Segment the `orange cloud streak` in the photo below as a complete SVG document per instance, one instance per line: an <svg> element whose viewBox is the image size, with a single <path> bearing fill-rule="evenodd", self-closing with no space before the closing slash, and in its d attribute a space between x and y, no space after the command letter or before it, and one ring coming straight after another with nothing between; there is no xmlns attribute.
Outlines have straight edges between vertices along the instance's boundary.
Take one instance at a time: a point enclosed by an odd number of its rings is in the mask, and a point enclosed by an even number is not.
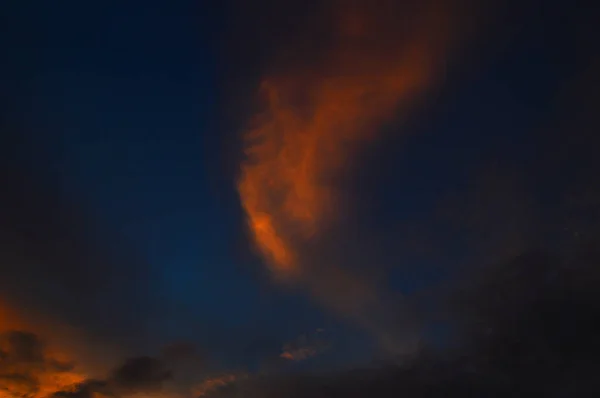
<svg viewBox="0 0 600 398"><path fill-rule="evenodd" d="M398 34L394 2L376 2L378 7L365 6L366 2L348 1L334 3L341 7L335 12L334 39L323 64L312 70L292 69L286 75L266 77L260 87L266 101L266 111L257 117L252 128L246 134L246 161L242 164L238 190L256 245L277 276L297 276L301 273L294 242L310 239L335 213L336 196L332 181L345 167L358 143L369 138L380 125L394 116L399 107L409 104L429 86L448 47L445 10L439 8L425 11L407 27L408 35Z"/></svg>
<svg viewBox="0 0 600 398"><path fill-rule="evenodd" d="M300 283L314 297L332 310L349 317L374 334L384 346L403 347L395 342L398 325L392 326L386 324L395 310L387 307L377 287L339 264L323 264L308 258L305 248L335 222L342 202L336 185L343 176L361 144L374 138L380 128L406 112L421 99L443 74L447 55L470 26L463 21L459 24L450 0L418 1L412 4L393 0L366 1L356 0L331 0L331 35L316 47L326 51L302 65L295 65L263 79L260 90L265 103L264 111L255 117L245 135L245 159L242 164L237 188L256 247L277 279Z"/></svg>

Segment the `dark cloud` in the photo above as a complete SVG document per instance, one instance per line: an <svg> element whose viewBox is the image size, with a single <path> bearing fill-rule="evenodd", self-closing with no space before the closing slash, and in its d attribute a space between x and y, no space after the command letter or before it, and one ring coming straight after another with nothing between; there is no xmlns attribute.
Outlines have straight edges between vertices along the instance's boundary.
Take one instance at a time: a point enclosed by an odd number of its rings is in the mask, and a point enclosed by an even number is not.
<svg viewBox="0 0 600 398"><path fill-rule="evenodd" d="M161 357L165 359L165 361L170 361L174 362L183 361L191 359L201 359L201 353L198 348L195 344L188 342L182 341L180 342L176 342L169 344L162 349L161 353Z"/></svg>
<svg viewBox="0 0 600 398"><path fill-rule="evenodd" d="M80 383L75 386L71 387L67 390L61 391L56 392L51 395L51 398L92 398L98 394L109 397L116 397L116 395L111 391L107 382L99 380L87 380L87 381Z"/></svg>
<svg viewBox="0 0 600 398"><path fill-rule="evenodd" d="M551 397L574 396L594 396L600 392L600 384L593 375L597 368L596 359L600 352L600 345L597 337L600 332L600 296L597 288L600 284L600 252L580 247L576 260L538 252L528 252L487 269L486 273L476 276L451 297L455 310L448 315L458 334L455 345L445 350L435 350L426 347L413 359L386 365L332 374L294 375L275 375L251 378L227 384L206 393L207 397L324 397L453 397L476 396L497 397L531 395Z"/></svg>
<svg viewBox="0 0 600 398"><path fill-rule="evenodd" d="M119 397L133 394L157 392L162 390L165 382L169 381L172 377L171 371L167 369L166 365L161 359L144 356L128 359L122 365L112 371L108 378L103 380L99 379L89 379L75 385L69 386L62 390L52 393L52 398L85 398L92 397L98 394L111 397Z"/></svg>
<svg viewBox="0 0 600 398"><path fill-rule="evenodd" d="M12 331L3 334L3 340L7 341L3 344L7 344L7 350L3 352L2 356L5 360L8 359L29 363L44 362L43 346L41 342L35 334L21 331Z"/></svg>
<svg viewBox="0 0 600 398"><path fill-rule="evenodd" d="M166 369L165 365L160 359L149 357L140 357L127 360L124 364L113 372L110 379L119 389L132 390L148 390L159 389L165 381L170 379L172 375L170 371Z"/></svg>

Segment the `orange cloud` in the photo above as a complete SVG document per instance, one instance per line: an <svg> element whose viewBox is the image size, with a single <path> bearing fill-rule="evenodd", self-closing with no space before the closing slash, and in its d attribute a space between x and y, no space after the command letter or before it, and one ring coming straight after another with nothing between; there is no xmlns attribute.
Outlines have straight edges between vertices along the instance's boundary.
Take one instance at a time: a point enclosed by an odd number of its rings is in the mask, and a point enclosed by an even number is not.
<svg viewBox="0 0 600 398"><path fill-rule="evenodd" d="M88 347L80 333L65 325L41 315L35 315L32 311L18 310L5 299L0 299L0 398L12 398L20 396L34 398L46 397L57 391L68 391L88 378L89 372L98 370L95 362L82 361L83 358L94 357L92 348Z"/></svg>
<svg viewBox="0 0 600 398"><path fill-rule="evenodd" d="M311 347L303 347L298 349L288 350L284 351L280 356L282 358L294 361L300 361L305 360L316 355L317 351Z"/></svg>
<svg viewBox="0 0 600 398"><path fill-rule="evenodd" d="M447 33L444 29L444 10L424 10L408 28L409 34L398 37L393 25L398 22L386 15L386 9L378 10L350 0L336 12L336 33L327 59L318 71L292 70L285 75L265 77L260 88L266 102L266 111L258 116L246 135L246 161L242 164L238 190L257 246L275 272L284 275L299 272L293 240L311 238L335 213L335 190L331 181L343 171L361 140L370 139L381 124L395 116L397 110L411 103L430 86L447 49ZM393 11L398 9L384 2Z"/></svg>
<svg viewBox="0 0 600 398"><path fill-rule="evenodd" d="M192 389L192 395L196 397L204 396L218 389L236 381L240 378L236 374L225 374L206 379L198 385Z"/></svg>
<svg viewBox="0 0 600 398"><path fill-rule="evenodd" d="M323 329L317 329L315 333L301 335L295 340L284 345L280 358L281 358L293 361L302 361L315 356L323 352L329 346L327 341L322 337Z"/></svg>
<svg viewBox="0 0 600 398"><path fill-rule="evenodd" d="M36 334L20 331L0 332L0 398L23 397L40 398L45 397L56 391L67 389L76 384L83 381L86 377L74 370L74 365L66 355L55 350L49 350Z"/></svg>
<svg viewBox="0 0 600 398"><path fill-rule="evenodd" d="M310 272L307 260L302 259L304 245L315 239L339 217L340 196L335 181L343 176L362 142L372 140L381 126L409 109L433 85L443 70L445 60L455 38L456 28L450 8L443 2L421 2L411 7L387 0L367 2L348 0L331 2L330 37L323 55L302 65L289 67L282 73L265 77L260 85L266 108L252 122L245 136L246 160L242 163L238 187L239 194L255 244L276 278L303 282L314 295L323 298L333 307L352 306L348 311L365 313L378 298L372 287L339 267L327 273L335 279L335 286Z"/></svg>
<svg viewBox="0 0 600 398"><path fill-rule="evenodd" d="M78 331L53 319L39 315L33 312L18 311L5 300L0 300L0 398L14 398L18 397L43 398L70 396L78 397L82 396L98 398L124 396L132 397L185 398L189 394L181 394L176 387L169 384L172 380L172 374L163 358L155 357L136 357L128 359L118 367L113 368L116 359L122 360L119 355L104 345L92 344Z"/></svg>

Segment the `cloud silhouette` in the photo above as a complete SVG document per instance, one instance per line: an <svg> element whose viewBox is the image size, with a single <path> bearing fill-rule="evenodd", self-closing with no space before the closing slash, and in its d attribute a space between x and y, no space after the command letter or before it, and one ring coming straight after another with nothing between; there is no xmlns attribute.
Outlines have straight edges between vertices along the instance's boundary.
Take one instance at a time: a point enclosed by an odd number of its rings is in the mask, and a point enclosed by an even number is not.
<svg viewBox="0 0 600 398"><path fill-rule="evenodd" d="M88 379L76 384L70 385L63 389L55 391L50 395L54 398L85 398L97 396L119 397L140 394L148 394L160 392L163 390L164 383L171 379L173 375L167 368L162 359L146 356L142 356L128 359L122 364L113 370L106 379Z"/></svg>

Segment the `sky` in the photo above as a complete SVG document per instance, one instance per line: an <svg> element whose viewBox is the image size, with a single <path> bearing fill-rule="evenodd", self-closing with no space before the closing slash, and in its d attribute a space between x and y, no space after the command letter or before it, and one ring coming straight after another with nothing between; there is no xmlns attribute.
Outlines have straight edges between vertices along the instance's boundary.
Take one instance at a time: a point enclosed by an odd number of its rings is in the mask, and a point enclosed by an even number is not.
<svg viewBox="0 0 600 398"><path fill-rule="evenodd" d="M590 17L562 2L435 2L289 1L131 1L65 2L11 2L0 9L3 24L1 80L3 152L2 252L0 278L0 330L29 329L84 364L82 374L101 377L123 359L143 355L167 355L164 347L193 346L191 380L197 384L210 374L343 369L413 350L420 339L442 344L447 333L416 309L423 295L480 262L482 252L502 257L532 244L555 242L540 225L563 222L547 216L561 206L559 191L574 181L570 176L584 159L561 159L567 130L586 103L592 62ZM106 380L126 392L127 379L117 370Z"/></svg>

